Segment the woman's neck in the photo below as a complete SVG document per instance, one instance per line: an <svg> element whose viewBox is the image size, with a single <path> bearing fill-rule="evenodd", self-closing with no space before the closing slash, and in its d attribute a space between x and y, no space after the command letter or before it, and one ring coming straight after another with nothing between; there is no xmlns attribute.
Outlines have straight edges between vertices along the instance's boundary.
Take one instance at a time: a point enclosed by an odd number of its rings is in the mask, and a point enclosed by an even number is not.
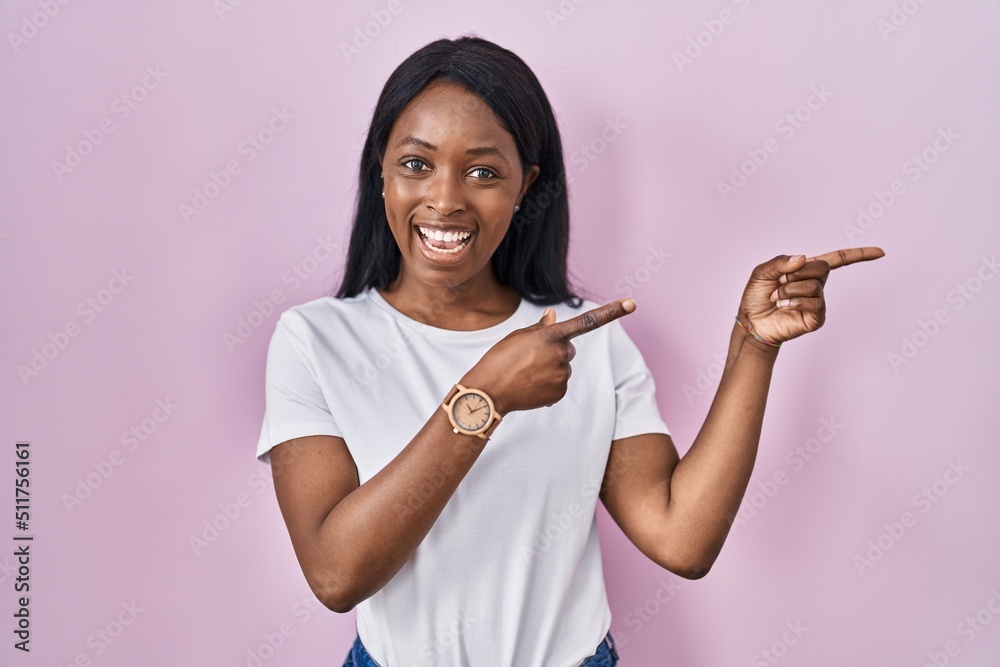
<svg viewBox="0 0 1000 667"><path fill-rule="evenodd" d="M387 289L380 289L379 293L390 305L410 318L438 328L461 331L471 331L487 328L508 319L520 305L521 297L513 288L500 284L491 274L486 280L470 281L452 286L445 284L433 285L400 275Z"/></svg>

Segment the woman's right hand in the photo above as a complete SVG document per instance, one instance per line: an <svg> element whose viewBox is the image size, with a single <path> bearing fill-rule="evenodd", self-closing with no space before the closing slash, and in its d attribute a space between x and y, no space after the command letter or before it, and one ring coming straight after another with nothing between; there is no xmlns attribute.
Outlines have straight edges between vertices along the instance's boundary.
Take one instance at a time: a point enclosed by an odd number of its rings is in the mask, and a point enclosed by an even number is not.
<svg viewBox="0 0 1000 667"><path fill-rule="evenodd" d="M495 344L460 381L465 386L482 389L490 395L499 414L503 416L512 411L533 409L544 406L548 407L562 399L566 392L571 370L570 363L576 351L571 339L600 327L635 310L635 301L625 297L561 322L556 322L554 309L547 307L538 323L513 331Z"/></svg>

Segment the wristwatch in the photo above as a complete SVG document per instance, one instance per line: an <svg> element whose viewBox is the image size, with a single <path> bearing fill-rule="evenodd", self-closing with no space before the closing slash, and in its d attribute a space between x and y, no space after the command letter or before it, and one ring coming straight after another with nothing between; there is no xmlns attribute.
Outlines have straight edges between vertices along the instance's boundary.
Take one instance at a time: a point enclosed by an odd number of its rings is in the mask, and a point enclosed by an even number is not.
<svg viewBox="0 0 1000 667"><path fill-rule="evenodd" d="M468 388L456 382L440 406L447 413L454 432L470 435L475 435L487 441L503 417L498 413L490 396L481 389Z"/></svg>

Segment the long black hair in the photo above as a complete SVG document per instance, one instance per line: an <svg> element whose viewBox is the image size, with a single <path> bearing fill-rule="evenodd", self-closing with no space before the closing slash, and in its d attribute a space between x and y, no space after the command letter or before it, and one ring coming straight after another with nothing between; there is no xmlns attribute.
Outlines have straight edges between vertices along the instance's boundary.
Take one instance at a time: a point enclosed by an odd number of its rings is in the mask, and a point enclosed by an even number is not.
<svg viewBox="0 0 1000 667"><path fill-rule="evenodd" d="M539 175L528 189L507 232L490 260L499 283L512 287L525 299L540 306L565 302L577 309L583 301L570 288L567 272L569 229L569 209L561 139L548 98L533 72L516 54L480 37L467 35L454 39L441 39L431 42L405 59L387 79L375 108L361 157L356 205L345 274L335 297L349 298L370 287L386 288L399 275L401 254L388 224L381 192L381 165L393 124L411 100L432 82L443 80L459 84L485 101L499 122L514 138L523 169L539 165Z"/></svg>

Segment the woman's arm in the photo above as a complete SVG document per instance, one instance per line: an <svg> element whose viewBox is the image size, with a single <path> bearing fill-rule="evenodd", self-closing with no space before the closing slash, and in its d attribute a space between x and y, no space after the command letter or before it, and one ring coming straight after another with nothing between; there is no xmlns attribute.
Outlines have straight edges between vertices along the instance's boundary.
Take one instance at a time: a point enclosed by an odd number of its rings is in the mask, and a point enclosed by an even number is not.
<svg viewBox="0 0 1000 667"><path fill-rule="evenodd" d="M335 611L346 612L381 589L393 577L416 550L469 470L488 443L477 436L454 433L446 411L437 408L421 429L393 460L364 484L360 484L356 466L343 439L329 435L298 438L276 445L270 452L275 491L298 560L311 589L326 606ZM547 309L538 323L512 332L496 344L458 381L465 386L482 389L492 397L500 415L553 404L565 396L574 349L569 341L630 312L634 305L624 298L556 324L554 309Z"/></svg>
<svg viewBox="0 0 1000 667"><path fill-rule="evenodd" d="M323 604L335 612L345 613L381 589L400 569L422 541L487 443L479 437L455 433L445 411L438 409L399 454L367 482L360 486L356 465L342 437L314 436L292 439L273 447L270 455L276 496L300 565L312 591Z"/></svg>
<svg viewBox="0 0 1000 667"><path fill-rule="evenodd" d="M670 435L662 434L645 434L613 441L600 498L610 514L634 544L645 554L663 567L685 578L696 579L706 575L721 550L748 484L755 462L771 375L777 351L750 340L743 329L734 323L727 361L716 394L704 423L688 452L680 460Z"/></svg>
<svg viewBox="0 0 1000 667"><path fill-rule="evenodd" d="M803 262L805 258L780 256L755 268L740 306L740 324L733 324L726 364L715 396L704 423L688 452L680 460L671 438L664 434L646 434L613 441L601 497L610 514L637 548L661 566L689 579L705 576L720 553L748 485L756 458L769 386L778 348L757 340L749 330L768 341L782 342L819 328L825 320L823 288L831 268L884 256L878 248L857 248L829 254Z"/></svg>

